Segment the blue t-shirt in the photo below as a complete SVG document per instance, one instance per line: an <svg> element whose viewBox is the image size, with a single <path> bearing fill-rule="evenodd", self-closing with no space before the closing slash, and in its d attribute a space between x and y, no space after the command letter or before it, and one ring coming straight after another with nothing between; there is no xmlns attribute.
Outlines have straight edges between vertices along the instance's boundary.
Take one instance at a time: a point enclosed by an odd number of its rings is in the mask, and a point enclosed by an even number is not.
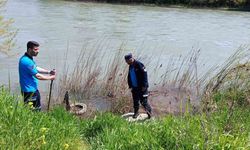
<svg viewBox="0 0 250 150"><path fill-rule="evenodd" d="M137 80L135 72L135 69L132 65L129 70L130 74L131 81L132 83L132 87L134 88L138 87Z"/></svg>
<svg viewBox="0 0 250 150"><path fill-rule="evenodd" d="M36 67L37 67L35 62L34 62L33 58L26 54L22 56L19 61L19 79L22 93L23 92L35 92L38 88L38 80L35 76L38 72Z"/></svg>

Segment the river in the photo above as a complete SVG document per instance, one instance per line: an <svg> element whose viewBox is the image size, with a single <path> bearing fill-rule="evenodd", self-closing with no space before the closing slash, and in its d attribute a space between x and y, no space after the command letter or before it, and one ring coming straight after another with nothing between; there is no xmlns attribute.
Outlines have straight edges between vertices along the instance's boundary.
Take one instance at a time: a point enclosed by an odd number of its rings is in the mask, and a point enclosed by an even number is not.
<svg viewBox="0 0 250 150"><path fill-rule="evenodd" d="M28 40L36 40L41 44L40 49L40 53L36 60L38 65L45 68L56 68L59 72L62 70L66 52L68 49L67 60L69 64L73 64L81 51L85 45L94 45L98 43L102 43L100 47L105 48L106 53L113 55L123 42L123 49L122 53L132 52L139 53L143 56L149 55L156 59L160 57L165 61L173 57L189 53L191 49L201 49L200 60L205 64L207 68L216 64L220 64L224 61L239 47L250 43L250 12L245 12L227 11L203 9L170 8L162 7L156 7L137 5L117 5L97 3L74 2L57 0L9 0L6 6L6 10L3 15L7 18L13 18L15 21L12 27L18 29L18 33L16 37L16 45L12 51L13 56L0 55L0 84L8 84L8 76L10 78L12 88L19 90L17 65L19 57L26 51L26 44ZM50 83L45 81L45 84L41 84L41 88L45 91Z"/></svg>

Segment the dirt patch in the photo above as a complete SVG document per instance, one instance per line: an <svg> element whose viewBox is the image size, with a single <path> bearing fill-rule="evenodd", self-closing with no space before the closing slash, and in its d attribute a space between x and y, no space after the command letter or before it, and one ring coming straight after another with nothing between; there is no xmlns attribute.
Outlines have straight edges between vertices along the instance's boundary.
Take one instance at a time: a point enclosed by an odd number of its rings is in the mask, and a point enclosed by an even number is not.
<svg viewBox="0 0 250 150"><path fill-rule="evenodd" d="M155 117L159 117L163 116L167 114L176 114L174 115L185 113L187 112L192 113L197 112L199 108L199 98L197 93L195 89L186 88L182 87L183 88L167 87L155 87L153 90L149 91L149 95L148 99L150 104L152 108L152 115ZM87 111L79 117L87 117L94 116L98 112L112 112L120 114L128 113L129 112L133 112L133 102L131 92L127 92L127 94L122 98L111 97L107 95L106 97L94 97L88 100L76 100L79 102L83 103L87 105ZM140 104L140 113L146 113ZM69 103L73 103L71 98Z"/></svg>
<svg viewBox="0 0 250 150"><path fill-rule="evenodd" d="M187 112L192 113L196 112L198 110L199 102L199 98L197 92L193 90L186 88L162 88L158 87L157 90L150 91L149 102L151 104L154 116L161 116L167 114L178 114Z"/></svg>

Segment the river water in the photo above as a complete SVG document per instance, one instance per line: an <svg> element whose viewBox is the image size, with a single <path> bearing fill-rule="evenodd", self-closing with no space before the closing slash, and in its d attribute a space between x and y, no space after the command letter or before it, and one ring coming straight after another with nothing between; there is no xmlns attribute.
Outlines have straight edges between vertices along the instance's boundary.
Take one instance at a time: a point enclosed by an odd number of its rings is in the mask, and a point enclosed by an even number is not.
<svg viewBox="0 0 250 150"><path fill-rule="evenodd" d="M16 45L12 52L13 56L0 55L0 84L8 84L8 77L10 77L12 87L18 90L18 73L17 69L19 57L26 51L26 44L28 40L36 40L41 44L40 49L40 53L36 60L38 65L45 68L55 68L60 72L63 66L67 52L67 63L73 65L82 49L89 50L98 44L107 54L112 55L122 46L122 53L132 52L144 56L152 56L156 59L161 58L164 62L173 57L189 53L193 49L201 49L200 60L208 67L213 65L222 63L227 58L241 45L248 45L250 42L250 12L242 12L201 9L170 8L160 7L118 5L95 3L75 2L56 0L9 0L6 6L6 10L3 15L7 18L13 18L15 22L12 27L18 29L18 33L16 37ZM50 82L46 82L40 85L42 89L46 90ZM91 45L89 49L83 49L87 45Z"/></svg>

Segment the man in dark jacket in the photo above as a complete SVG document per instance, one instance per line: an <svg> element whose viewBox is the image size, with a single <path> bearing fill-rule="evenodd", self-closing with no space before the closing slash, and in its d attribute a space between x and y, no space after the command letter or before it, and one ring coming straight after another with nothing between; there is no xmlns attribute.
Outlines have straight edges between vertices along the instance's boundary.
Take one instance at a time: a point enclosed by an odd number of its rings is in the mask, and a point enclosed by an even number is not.
<svg viewBox="0 0 250 150"><path fill-rule="evenodd" d="M151 107L148 103L147 96L148 98L148 83L147 72L144 65L139 61L134 59L131 53L130 53L126 55L125 56L125 60L126 62L129 66L128 78L128 82L129 88L133 90L131 90L133 99L134 109L134 113L133 118L137 118L139 114L139 101L145 109L148 115L148 118L151 118Z"/></svg>

